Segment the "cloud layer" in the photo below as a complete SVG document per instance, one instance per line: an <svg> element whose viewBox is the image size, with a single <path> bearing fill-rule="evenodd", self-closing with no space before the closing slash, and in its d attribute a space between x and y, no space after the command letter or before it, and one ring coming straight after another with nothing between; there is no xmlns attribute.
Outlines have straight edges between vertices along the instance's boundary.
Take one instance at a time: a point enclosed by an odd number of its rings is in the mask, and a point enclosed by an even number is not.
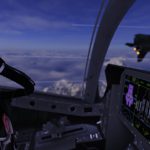
<svg viewBox="0 0 150 150"><path fill-rule="evenodd" d="M70 81L63 79L60 80L56 82L55 83L53 86L47 87L42 90L45 92L50 92L58 94L66 95L71 96L76 96L81 97L82 95L82 89L83 91L82 87L82 83L74 83Z"/></svg>
<svg viewBox="0 0 150 150"><path fill-rule="evenodd" d="M47 92L53 92L58 94L62 94L74 96L80 96L82 95L82 91L83 77L85 65L86 57L85 53L78 52L76 51L72 52L66 51L50 51L45 50L41 51L25 51L24 53L20 53L16 51L2 52L0 52L0 54L5 61L9 64L25 72L26 73L35 81L36 85L36 90ZM100 85L99 90L100 88L100 95L103 95L104 92L106 87L105 75L104 73L105 67L109 64L113 64L122 66L126 66L148 70L150 70L149 66L150 60L148 56L142 63L136 63L136 58L120 57L113 57L111 58L107 58L105 61L103 66L99 84ZM13 83L6 79L1 77L0 80L1 85L10 86L15 86L17 85Z"/></svg>

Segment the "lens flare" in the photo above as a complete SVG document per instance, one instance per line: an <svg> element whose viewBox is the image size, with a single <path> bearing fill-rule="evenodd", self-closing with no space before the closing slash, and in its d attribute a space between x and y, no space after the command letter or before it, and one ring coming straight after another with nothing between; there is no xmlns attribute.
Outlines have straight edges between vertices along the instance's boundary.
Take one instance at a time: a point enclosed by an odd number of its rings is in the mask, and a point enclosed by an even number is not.
<svg viewBox="0 0 150 150"><path fill-rule="evenodd" d="M138 51L135 53L138 55L140 55L140 52Z"/></svg>
<svg viewBox="0 0 150 150"><path fill-rule="evenodd" d="M135 51L138 49L135 47L132 49Z"/></svg>

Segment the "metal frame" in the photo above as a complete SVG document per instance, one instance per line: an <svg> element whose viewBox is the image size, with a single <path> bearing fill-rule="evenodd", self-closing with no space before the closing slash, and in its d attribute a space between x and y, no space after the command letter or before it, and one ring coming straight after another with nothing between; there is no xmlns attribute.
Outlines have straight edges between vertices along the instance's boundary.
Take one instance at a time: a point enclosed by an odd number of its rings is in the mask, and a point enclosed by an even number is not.
<svg viewBox="0 0 150 150"><path fill-rule="evenodd" d="M93 47L89 64L88 69L86 80L86 85L84 99L89 103L94 103L96 95L97 85L98 87L98 81L100 73L104 60L106 53L108 49L109 45L116 30L121 21L129 9L135 1L136 0L109 0L109 2L107 5L106 9L105 9L103 17L100 23L98 31L96 37Z"/></svg>

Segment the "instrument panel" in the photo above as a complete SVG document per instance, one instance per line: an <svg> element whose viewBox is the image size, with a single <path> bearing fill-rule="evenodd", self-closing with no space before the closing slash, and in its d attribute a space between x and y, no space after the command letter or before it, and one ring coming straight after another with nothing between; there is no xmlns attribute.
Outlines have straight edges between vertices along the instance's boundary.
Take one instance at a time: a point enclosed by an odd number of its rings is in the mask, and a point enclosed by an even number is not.
<svg viewBox="0 0 150 150"><path fill-rule="evenodd" d="M132 128L136 129L136 131L140 133L139 135L143 136L149 144L150 142L150 76L149 72L146 72L138 71L130 69L126 69L122 75L121 82L121 113L123 116L125 118Z"/></svg>

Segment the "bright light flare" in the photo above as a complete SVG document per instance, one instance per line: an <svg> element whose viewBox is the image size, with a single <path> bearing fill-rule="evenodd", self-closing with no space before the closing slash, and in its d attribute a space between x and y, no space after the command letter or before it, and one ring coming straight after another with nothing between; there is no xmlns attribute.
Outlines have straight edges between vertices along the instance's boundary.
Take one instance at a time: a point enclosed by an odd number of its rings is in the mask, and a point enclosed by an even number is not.
<svg viewBox="0 0 150 150"><path fill-rule="evenodd" d="M135 47L132 49L135 51L138 49Z"/></svg>
<svg viewBox="0 0 150 150"><path fill-rule="evenodd" d="M140 52L138 51L135 53L138 55L140 55Z"/></svg>

